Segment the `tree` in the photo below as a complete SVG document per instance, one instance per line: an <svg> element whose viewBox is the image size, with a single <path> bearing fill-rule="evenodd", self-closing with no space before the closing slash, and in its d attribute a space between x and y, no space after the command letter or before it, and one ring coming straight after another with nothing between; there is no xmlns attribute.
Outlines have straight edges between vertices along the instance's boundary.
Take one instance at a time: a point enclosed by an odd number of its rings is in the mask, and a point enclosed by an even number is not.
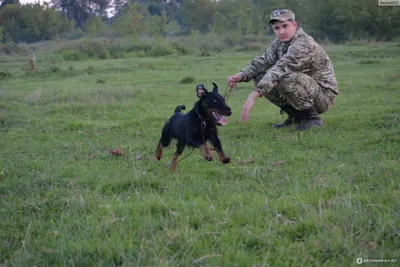
<svg viewBox="0 0 400 267"><path fill-rule="evenodd" d="M3 39L3 43L6 39L10 39L14 42L34 42L52 39L65 33L71 31L73 25L71 23L64 15L51 8L42 6L37 3L32 5L8 5L0 9L0 25L2 25Z"/></svg>
<svg viewBox="0 0 400 267"><path fill-rule="evenodd" d="M0 1L0 8L2 8L9 4L15 4L20 5L20 4L19 0L2 0L4 1Z"/></svg>
<svg viewBox="0 0 400 267"><path fill-rule="evenodd" d="M147 24L146 28L146 32L154 36L165 36L167 32L168 27L168 23L167 14L165 10L162 10L160 15L156 15L150 16L146 19Z"/></svg>
<svg viewBox="0 0 400 267"><path fill-rule="evenodd" d="M182 22L186 28L186 32L190 32L192 30L197 30L201 32L201 33L205 33L209 31L213 24L213 20L215 12L215 2L210 0L188 0L183 2L182 7Z"/></svg>
<svg viewBox="0 0 400 267"><path fill-rule="evenodd" d="M104 24L102 20L99 16L91 16L86 22L84 26L84 30L88 33L91 38L95 37L101 30L104 25Z"/></svg>
<svg viewBox="0 0 400 267"><path fill-rule="evenodd" d="M107 17L107 9L110 5L111 0L52 0L52 4L59 9L65 13L69 19L73 19L76 23L76 27L83 28L84 23L89 19L89 17L94 15L96 16Z"/></svg>
<svg viewBox="0 0 400 267"><path fill-rule="evenodd" d="M135 0L129 0L127 6L125 10L123 10L122 14L115 19L114 25L119 32L124 35L130 35L133 39L137 39L144 30L144 16L141 11L139 6Z"/></svg>

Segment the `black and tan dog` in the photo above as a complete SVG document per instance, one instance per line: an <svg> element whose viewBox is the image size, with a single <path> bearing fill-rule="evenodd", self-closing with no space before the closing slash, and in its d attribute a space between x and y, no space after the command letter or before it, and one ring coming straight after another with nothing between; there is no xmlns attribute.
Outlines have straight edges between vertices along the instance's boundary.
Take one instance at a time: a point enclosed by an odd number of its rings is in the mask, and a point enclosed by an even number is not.
<svg viewBox="0 0 400 267"><path fill-rule="evenodd" d="M200 148L203 157L209 161L214 160L211 151L208 147L206 141L210 141L214 147L218 155L221 162L225 164L230 162L230 158L225 155L223 151L220 139L218 137L217 126L225 125L227 120L223 115L227 116L231 116L231 108L225 103L225 99L219 94L217 85L213 83L213 89L211 93L207 91L203 84L196 85L196 91L197 95L200 99L196 102L192 110L185 114L180 111L186 109L184 105L177 106L174 113L165 124L156 151L156 156L159 161L163 153L163 148L168 146L173 138L177 140L176 149L172 160L171 171L175 172L178 158L182 153L186 146Z"/></svg>

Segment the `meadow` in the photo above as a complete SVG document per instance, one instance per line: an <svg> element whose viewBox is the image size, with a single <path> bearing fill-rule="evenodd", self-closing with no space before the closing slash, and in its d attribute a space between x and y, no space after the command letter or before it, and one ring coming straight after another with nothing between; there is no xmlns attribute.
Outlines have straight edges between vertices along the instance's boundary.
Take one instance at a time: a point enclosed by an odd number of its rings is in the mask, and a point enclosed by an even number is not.
<svg viewBox="0 0 400 267"><path fill-rule="evenodd" d="M270 126L285 119L276 107L264 99L258 99L247 123L240 122L240 110L252 87L252 83L242 83L231 93L227 102L233 112L226 125L218 129L226 155L232 157L229 165L222 165L215 156L213 162L204 161L199 151L186 148L175 174L170 173L169 166L174 150L174 145L165 150L161 161L154 160L154 153L163 125L178 104L185 104L189 110L197 99L194 88L198 82L211 89L214 81L224 93L227 75L233 74L263 51L223 52L200 56L196 54L180 55L174 54L158 57L143 56L101 60L89 59L74 61L61 60L44 51L37 55L34 70L25 57L2 57L0 64L0 266L356 266L356 258L379 258L400 260L400 45L395 43L325 45L326 50L334 62L340 93L332 109L322 115L324 125L305 132L296 132L293 128L275 129ZM118 148L124 156L111 155L108 150Z"/></svg>

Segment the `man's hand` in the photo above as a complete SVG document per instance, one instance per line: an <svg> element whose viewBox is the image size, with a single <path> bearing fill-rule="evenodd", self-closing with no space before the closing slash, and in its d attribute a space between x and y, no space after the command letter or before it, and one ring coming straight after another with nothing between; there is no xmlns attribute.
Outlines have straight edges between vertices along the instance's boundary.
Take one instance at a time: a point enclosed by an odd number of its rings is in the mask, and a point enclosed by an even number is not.
<svg viewBox="0 0 400 267"><path fill-rule="evenodd" d="M255 102L255 99L261 97L260 93L258 91L254 90L253 90L251 94L248 97L245 103L242 108L241 114L241 118L242 122L246 122L248 120L250 109L254 106Z"/></svg>
<svg viewBox="0 0 400 267"><path fill-rule="evenodd" d="M241 81L242 77L240 73L237 74L232 76L229 76L228 79L228 85L231 87L229 88L233 88L235 87L237 83Z"/></svg>

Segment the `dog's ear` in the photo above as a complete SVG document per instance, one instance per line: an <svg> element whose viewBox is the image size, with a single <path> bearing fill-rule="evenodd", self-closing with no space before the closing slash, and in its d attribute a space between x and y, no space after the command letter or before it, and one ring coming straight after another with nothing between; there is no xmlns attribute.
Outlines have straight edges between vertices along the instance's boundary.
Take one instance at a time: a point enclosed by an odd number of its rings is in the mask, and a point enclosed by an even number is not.
<svg viewBox="0 0 400 267"><path fill-rule="evenodd" d="M208 92L205 88L203 84L198 84L196 87L196 92L198 97L200 98L206 95Z"/></svg>
<svg viewBox="0 0 400 267"><path fill-rule="evenodd" d="M213 86L213 91L214 93L218 93L218 86L214 83L212 83L214 87Z"/></svg>

